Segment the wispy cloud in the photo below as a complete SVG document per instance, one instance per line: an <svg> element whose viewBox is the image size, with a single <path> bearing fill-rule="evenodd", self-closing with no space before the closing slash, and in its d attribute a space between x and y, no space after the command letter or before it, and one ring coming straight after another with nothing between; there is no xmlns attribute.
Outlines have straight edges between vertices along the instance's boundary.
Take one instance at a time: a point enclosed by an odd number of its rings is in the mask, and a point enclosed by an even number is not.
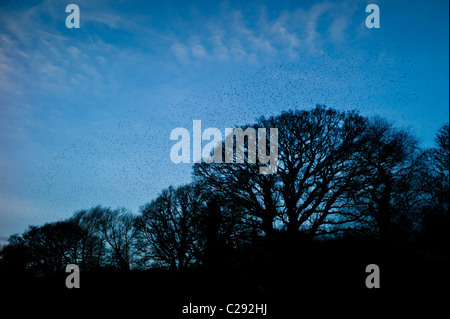
<svg viewBox="0 0 450 319"><path fill-rule="evenodd" d="M40 4L21 11L8 12L0 10L0 85L0 95L1 99L0 112L1 139L31 138L25 134L30 129L38 127L52 131L55 127L67 122L68 117L73 113L75 107L83 112L84 105L79 103L85 98L101 97L107 102L111 92L118 92L122 85L119 80L125 70L129 70L129 64L139 65L144 62L148 53L117 44L109 43L94 33L82 37L64 27L65 12L64 7L52 1L44 1ZM112 28L126 27L130 30L134 27L134 23L127 20L125 16L100 9L94 16L88 8L82 12L82 19L88 23L102 23Z"/></svg>
<svg viewBox="0 0 450 319"><path fill-rule="evenodd" d="M183 63L187 63L189 58L189 52L188 47L178 42L177 42L173 44L172 43L171 50L178 60Z"/></svg>
<svg viewBox="0 0 450 319"><path fill-rule="evenodd" d="M347 38L348 27L355 10L354 0L340 3L321 2L309 8L299 8L291 12L283 11L269 14L265 6L256 7L251 17L245 12L232 8L224 2L214 14L207 16L193 16L189 12L173 19L183 21L180 25L174 24L171 29L162 29L155 26L144 12L120 12L103 2L80 1L82 28L91 32L70 32L63 26L65 17L64 6L53 1L46 0L22 11L0 12L0 85L2 138L24 138L29 128L37 127L50 130L58 123L65 123L65 118L82 105L75 106L77 99L99 97L106 101L111 100L114 93L139 87L147 69L153 73L158 64L166 70L176 70L178 64L200 66L204 63L246 63L253 64L275 60L280 57L297 58L301 55L319 51L325 43L339 44ZM24 99L25 95L33 98L33 102ZM46 113L42 112L42 106L46 105ZM73 92L84 92L81 96ZM129 38L134 38L130 46Z"/></svg>
<svg viewBox="0 0 450 319"><path fill-rule="evenodd" d="M185 64L202 57L205 61L222 61L235 60L240 61L261 60L280 55L295 57L299 56L294 52L315 52L328 43L341 43L347 38L346 34L356 7L353 0L340 3L325 2L314 4L310 9L298 9L292 12L282 11L277 15L270 18L264 5L255 10L256 17L249 17L239 10L232 10L225 6L223 11L212 17L204 17L197 20L191 29L183 30L179 38L175 38L172 47L172 51L179 61ZM196 38L194 43L189 39Z"/></svg>

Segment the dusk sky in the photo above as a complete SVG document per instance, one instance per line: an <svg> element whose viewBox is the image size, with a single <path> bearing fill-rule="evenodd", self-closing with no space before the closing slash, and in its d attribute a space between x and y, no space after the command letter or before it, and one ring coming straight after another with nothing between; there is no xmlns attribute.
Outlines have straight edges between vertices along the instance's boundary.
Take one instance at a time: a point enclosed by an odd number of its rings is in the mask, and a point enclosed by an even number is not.
<svg viewBox="0 0 450 319"><path fill-rule="evenodd" d="M124 207L135 213L170 185L177 186L191 181L192 164L173 164L170 159L170 132L177 127L187 128L192 134L192 120L202 120L202 128L215 127L224 132L225 128L253 123L258 117L276 115L287 109L309 109L320 103L341 110L356 110L365 115L378 115L408 129L418 138L423 148L432 146L435 133L449 118L449 36L448 1L360 1L94 1L90 0L46 1L0 1L0 244L14 233L21 233L30 225L38 225L71 217L74 211L95 206ZM379 4L381 29L367 29L365 7L371 3ZM65 8L72 2L80 7L80 28L67 29Z"/></svg>

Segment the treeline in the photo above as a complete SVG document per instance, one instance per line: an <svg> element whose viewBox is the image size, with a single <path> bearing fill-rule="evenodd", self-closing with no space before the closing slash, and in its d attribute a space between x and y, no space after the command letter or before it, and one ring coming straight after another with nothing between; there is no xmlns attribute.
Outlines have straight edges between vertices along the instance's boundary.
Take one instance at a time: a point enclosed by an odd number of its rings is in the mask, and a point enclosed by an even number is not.
<svg viewBox="0 0 450 319"><path fill-rule="evenodd" d="M100 206L76 212L68 219L39 226L30 226L23 234L11 236L7 245L1 248L1 273L24 272L40 277L63 271L68 264L77 264L81 271L167 269L183 272L192 269L249 269L256 263L282 261L281 252L291 256L305 254L314 247L314 243L353 240L375 243L382 250L398 247L407 248L422 259L448 261L449 217L449 124L445 124L437 133L434 148L422 149L414 135L379 117L369 118L354 112L342 112L321 105L309 110L291 110L269 118L261 118L248 128L279 128L277 174L259 174L259 168L262 163L250 163L246 160L241 164L215 163L201 163L194 166L192 184L164 189L157 198L142 206L136 215L123 208L113 209ZM243 157L253 156L246 151ZM303 252L296 248L302 245Z"/></svg>

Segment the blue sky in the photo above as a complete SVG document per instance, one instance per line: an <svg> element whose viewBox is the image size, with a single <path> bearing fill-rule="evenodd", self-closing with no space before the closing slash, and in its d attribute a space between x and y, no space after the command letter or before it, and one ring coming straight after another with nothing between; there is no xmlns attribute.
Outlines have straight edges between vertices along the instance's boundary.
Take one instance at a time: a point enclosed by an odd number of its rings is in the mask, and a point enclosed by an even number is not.
<svg viewBox="0 0 450 319"><path fill-rule="evenodd" d="M216 126L223 132L224 128L251 123L260 115L271 116L290 108L309 108L321 103L341 110L356 109L363 114L383 116L408 129L419 138L423 147L431 146L437 129L449 118L448 69L449 41L448 1L115 1L1 1L0 10L0 241L32 224L40 224L69 217L74 211L100 204L113 207L123 206L136 213L139 207L157 196L164 187L190 182L192 165L171 163L169 153L173 143L169 138L171 130L182 126L192 131L192 120L201 119L203 128ZM381 16L381 29L368 29L365 25L365 6L370 3L379 4ZM80 7L81 29L67 29L65 8L71 2Z"/></svg>

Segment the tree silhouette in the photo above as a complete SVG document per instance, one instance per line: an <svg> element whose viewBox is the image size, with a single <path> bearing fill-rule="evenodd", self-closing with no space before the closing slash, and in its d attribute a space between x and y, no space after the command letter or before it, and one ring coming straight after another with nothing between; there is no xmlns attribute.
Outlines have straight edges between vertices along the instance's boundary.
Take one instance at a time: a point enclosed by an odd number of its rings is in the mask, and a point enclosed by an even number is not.
<svg viewBox="0 0 450 319"><path fill-rule="evenodd" d="M138 217L123 208L113 209L100 206L78 211L68 219L39 226L30 226L22 235L13 235L0 252L0 275L13 285L25 274L22 284L27 285L29 277L38 280L63 272L67 264L77 264L88 279L103 273L109 276L111 268L119 278L99 278L101 284L126 287L129 279L137 274L137 281L146 278L159 285L155 286L154 293L173 291L187 283L189 287L198 286L198 291L229 286L228 292L244 287L246 282L253 293L277 295L285 289L304 285L307 292L317 284L339 286L345 284L341 279L351 277L352 287L359 287L363 280L355 275L359 266L374 258L386 264L392 277L398 274L391 266L419 264L407 273L406 277L416 276L417 269L431 270L448 266L449 191L449 127L447 123L436 133L435 146L421 151L415 136L380 117L367 118L354 111L344 112L322 106L307 110L292 110L267 118L263 117L229 136L211 151L213 162L205 161L194 165L192 183L183 186L164 189L155 199L141 207ZM329 264L343 277L327 278ZM277 155L274 167L263 159L273 153ZM278 136L262 134L272 128L278 128ZM289 279L287 283L279 283L280 274ZM408 279L399 280L398 288L408 283ZM268 173L260 167L273 170Z"/></svg>
<svg viewBox="0 0 450 319"><path fill-rule="evenodd" d="M176 189L172 187L162 191L158 198L147 204L141 208L141 216L137 219L136 224L138 231L138 248L141 252L147 261L157 261L160 265L169 267L175 270L183 270L191 264L195 262L200 253L199 231L198 222L201 211L205 208L200 187L196 185L187 185Z"/></svg>
<svg viewBox="0 0 450 319"><path fill-rule="evenodd" d="M277 195L274 191L276 180L275 174L260 174L260 166L266 163L260 163L256 150L259 146L260 140L256 140L256 135L250 134L246 134L247 129L256 130L262 126L256 125L251 126L247 125L241 128L244 133L241 137L243 142L238 143L234 138L232 139L228 135L222 144L217 146L213 152L216 157L215 151L219 148L222 156L220 163L216 162L208 163L202 162L194 166L194 175L197 182L202 184L208 192L221 200L221 202L231 204L235 213L233 218L240 219L239 224L245 228L250 227L256 227L262 230L269 236L273 230L273 223L277 216ZM266 145L271 145L270 136L266 136ZM227 148L227 138L231 141Z"/></svg>
<svg viewBox="0 0 450 319"><path fill-rule="evenodd" d="M435 138L435 147L428 150L428 154L430 163L430 176L428 176L430 182L427 186L430 191L433 203L434 206L439 207L444 211L448 211L449 205L449 152L449 124L447 123L439 129Z"/></svg>
<svg viewBox="0 0 450 319"><path fill-rule="evenodd" d="M383 119L375 118L370 121L364 134L364 140L358 153L358 160L356 164L360 169L361 173L357 187L348 192L351 204L346 207L346 216L352 216L353 220L358 219L360 229L364 229L378 238L383 242L387 242L391 240L396 229L397 236L399 232L398 226L413 218L419 209L423 193L423 186L420 179L425 164L423 154L418 148L416 139L406 131L394 128L392 124Z"/></svg>
<svg viewBox="0 0 450 319"><path fill-rule="evenodd" d="M25 243L20 235L16 234L9 237L8 244L1 247L0 254L0 268L6 273L17 273L22 274L26 272L29 264L32 262L32 257Z"/></svg>
<svg viewBox="0 0 450 319"><path fill-rule="evenodd" d="M134 221L134 216L124 208L113 209L98 206L88 210L83 210L76 213L74 217L88 233L100 239L107 248L106 255L103 259L110 258L110 264L115 264L120 269L125 271L129 270L134 261L134 252L133 254L135 236Z"/></svg>
<svg viewBox="0 0 450 319"><path fill-rule="evenodd" d="M448 232L450 225L449 202L449 127L447 123L438 130L435 140L435 147L426 151L428 162L428 168L427 173L424 177L427 197L422 210L421 231L419 239L422 249L435 258L449 258L447 243L449 239Z"/></svg>
<svg viewBox="0 0 450 319"><path fill-rule="evenodd" d="M83 236L83 230L76 224L70 221L60 221L62 222L48 223L42 226L30 226L28 230L21 236L16 236L11 238L12 245L18 247L22 247L26 252L28 259L25 267L37 275L42 276L63 270L67 264L76 263L83 263L81 252L86 247L80 243Z"/></svg>
<svg viewBox="0 0 450 319"><path fill-rule="evenodd" d="M253 127L278 128L280 133L279 137L278 174L262 175L258 173L258 163L227 164L223 163L197 164L194 169L194 174L208 185L212 190L241 205L241 209L251 219L259 221L261 229L268 235L273 231L274 223L281 224L290 233L295 234L302 231L312 237L329 230L325 226L337 223L333 215L338 214L344 203L344 192L351 188L360 171L355 164L355 153L360 147L365 126L365 119L354 112L340 112L320 106L308 111L290 111L269 119L261 118Z"/></svg>

